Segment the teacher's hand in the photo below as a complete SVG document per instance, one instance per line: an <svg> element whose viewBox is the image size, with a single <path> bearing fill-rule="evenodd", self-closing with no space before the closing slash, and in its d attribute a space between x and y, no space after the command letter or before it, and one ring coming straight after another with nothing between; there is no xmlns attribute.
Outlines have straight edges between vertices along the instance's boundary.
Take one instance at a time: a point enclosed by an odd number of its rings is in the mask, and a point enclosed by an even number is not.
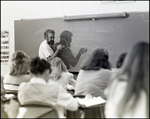
<svg viewBox="0 0 150 119"><path fill-rule="evenodd" d="M60 50L64 47L62 45L58 45L57 48L57 50Z"/></svg>

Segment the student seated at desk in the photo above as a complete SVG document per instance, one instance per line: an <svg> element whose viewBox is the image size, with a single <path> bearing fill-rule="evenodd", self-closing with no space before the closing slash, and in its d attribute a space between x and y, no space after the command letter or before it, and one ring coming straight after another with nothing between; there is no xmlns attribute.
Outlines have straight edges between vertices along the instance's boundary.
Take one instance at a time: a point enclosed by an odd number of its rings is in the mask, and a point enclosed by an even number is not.
<svg viewBox="0 0 150 119"><path fill-rule="evenodd" d="M72 95L67 92L63 87L56 82L54 81L50 81L52 82L48 83L50 72L51 74L51 70L49 62L43 59L41 59L38 57L32 60L30 64L30 72L32 76L30 82L26 83L25 82L20 84L19 89L18 95L18 99L22 106L23 105L30 104L47 105L55 105L58 110L59 117L65 117L64 114L64 108L69 110L74 111L78 109L78 103L76 99L72 97Z"/></svg>
<svg viewBox="0 0 150 119"><path fill-rule="evenodd" d="M115 78L111 85L109 86L108 95L107 93L108 97L106 104L105 110L105 114L107 118L149 118L149 43L141 42L134 45L127 56L124 63L122 67L122 72L120 73L113 78Z"/></svg>
<svg viewBox="0 0 150 119"><path fill-rule="evenodd" d="M121 54L120 55L118 58L117 63L116 61L116 66L117 68L112 69L113 74L111 76L111 78L110 78L108 86L105 91L105 96L107 93L109 85L112 85L110 84L114 81L110 79L115 79L114 77L120 73L122 72L122 66L124 61L127 54L127 52L124 52Z"/></svg>
<svg viewBox="0 0 150 119"><path fill-rule="evenodd" d="M50 80L48 81L54 80L52 81L56 81L66 89L67 89L67 85L71 85L72 87L73 88L74 88L76 84L76 80L74 80L73 75L72 73L69 73L67 69L65 64L64 63L60 58L56 57L54 58L50 61L50 62L52 70L51 74L50 75Z"/></svg>
<svg viewBox="0 0 150 119"><path fill-rule="evenodd" d="M19 103L18 102L11 99L9 103L10 104L3 104L2 99L1 100L1 118L16 118L18 114L19 110ZM3 95L4 96L6 92L6 91L3 84L3 78L5 77L1 76L1 99Z"/></svg>
<svg viewBox="0 0 150 119"><path fill-rule="evenodd" d="M75 95L85 95L89 94L96 97L100 96L104 99L106 99L105 94L104 96L104 91L107 86L109 79L112 73L110 69L110 64L108 60L109 58L108 52L104 49L98 48L91 54L89 58L84 61L79 72L77 79L77 83L75 89Z"/></svg>
<svg viewBox="0 0 150 119"><path fill-rule="evenodd" d="M29 69L29 64L30 60L28 55L22 51L15 51L12 56L9 63L9 67L10 71L9 73L5 75L4 80L4 86L6 90L16 90L16 91L18 90L18 86L21 84L19 83L26 82L30 81L31 78L30 75L27 74Z"/></svg>

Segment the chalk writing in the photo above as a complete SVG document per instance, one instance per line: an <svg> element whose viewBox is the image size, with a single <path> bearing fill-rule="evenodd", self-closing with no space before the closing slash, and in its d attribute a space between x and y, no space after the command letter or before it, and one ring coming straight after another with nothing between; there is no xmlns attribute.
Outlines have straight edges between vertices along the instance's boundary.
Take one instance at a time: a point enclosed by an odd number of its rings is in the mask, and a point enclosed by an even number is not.
<svg viewBox="0 0 150 119"><path fill-rule="evenodd" d="M115 30L111 27L97 27L96 30L96 32L113 32Z"/></svg>
<svg viewBox="0 0 150 119"><path fill-rule="evenodd" d="M85 48L86 47L88 49L86 53L89 54L91 54L94 50L98 48L102 48L107 49L107 50L109 54L109 59L112 60L113 60L111 57L112 53L113 55L114 53L115 52L108 50L109 48L114 46L114 44L106 46L92 46L84 45ZM76 44L73 40L72 42L72 46L71 47L72 51L76 52L77 53L80 48L83 47L83 45ZM101 45L102 45L102 44L101 43Z"/></svg>
<svg viewBox="0 0 150 119"><path fill-rule="evenodd" d="M92 41L101 42L101 40L99 39L90 38L88 37L89 38L85 37L77 37L73 36L73 39L79 41L77 40L81 41L85 40L86 41Z"/></svg>
<svg viewBox="0 0 150 119"><path fill-rule="evenodd" d="M103 26L105 27L95 27L88 29L90 28L67 28L67 30L72 31L82 31L86 32L90 31L101 32L112 32L115 30L113 28L108 26ZM87 37L89 34L90 33L86 33ZM90 36L94 36L92 35L94 34L90 35ZM75 34L74 33L74 35L75 35Z"/></svg>
<svg viewBox="0 0 150 119"><path fill-rule="evenodd" d="M92 37L93 35L93 33L84 33L84 36Z"/></svg>
<svg viewBox="0 0 150 119"><path fill-rule="evenodd" d="M89 29L87 28L67 28L68 31L89 31Z"/></svg>
<svg viewBox="0 0 150 119"><path fill-rule="evenodd" d="M140 14L138 15L143 17L142 18L145 22L149 22L149 14L147 13L145 14Z"/></svg>
<svg viewBox="0 0 150 119"><path fill-rule="evenodd" d="M111 45L104 48L106 49L110 47L114 46L114 44Z"/></svg>
<svg viewBox="0 0 150 119"><path fill-rule="evenodd" d="M34 32L34 36L38 35L39 33L47 31L45 30L50 28L42 28L40 29L39 30Z"/></svg>
<svg viewBox="0 0 150 119"><path fill-rule="evenodd" d="M82 36L82 34L80 33L74 33L73 36Z"/></svg>

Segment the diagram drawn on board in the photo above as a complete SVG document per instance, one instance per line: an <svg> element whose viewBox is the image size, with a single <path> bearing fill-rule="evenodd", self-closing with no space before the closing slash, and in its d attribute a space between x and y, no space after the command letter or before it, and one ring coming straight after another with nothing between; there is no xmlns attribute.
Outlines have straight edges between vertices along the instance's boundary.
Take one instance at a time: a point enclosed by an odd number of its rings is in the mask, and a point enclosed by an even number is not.
<svg viewBox="0 0 150 119"><path fill-rule="evenodd" d="M77 52L78 52L81 47L84 47L81 45L76 44L74 41L72 41L73 45L71 48L72 48L72 51ZM100 47L101 46L83 46L86 47L88 49L86 53L91 54L95 49L100 48ZM114 45L113 43L112 45L106 46L102 46L101 48L103 48L107 50L109 54L110 58L110 60L113 60L111 57L112 54L114 54L114 52L109 50L109 48L113 47Z"/></svg>

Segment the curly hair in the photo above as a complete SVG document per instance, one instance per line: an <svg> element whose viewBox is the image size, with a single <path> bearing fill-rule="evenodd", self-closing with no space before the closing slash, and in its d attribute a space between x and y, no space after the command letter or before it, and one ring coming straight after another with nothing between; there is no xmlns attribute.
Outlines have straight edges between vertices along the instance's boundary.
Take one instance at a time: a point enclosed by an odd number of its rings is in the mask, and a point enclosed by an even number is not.
<svg viewBox="0 0 150 119"><path fill-rule="evenodd" d="M101 68L107 69L111 69L110 64L108 60L109 59L109 55L107 51L104 49L99 48L95 50L94 50L88 59L87 58L81 66L81 69L86 70L99 70Z"/></svg>
<svg viewBox="0 0 150 119"><path fill-rule="evenodd" d="M48 33L56 34L55 33L55 31L51 29L47 29L44 33L44 39L47 39Z"/></svg>
<svg viewBox="0 0 150 119"><path fill-rule="evenodd" d="M11 58L9 62L10 73L9 74L13 76L18 75L27 74L29 69L30 58L25 52L21 51L17 50L19 51L16 51L13 53Z"/></svg>

